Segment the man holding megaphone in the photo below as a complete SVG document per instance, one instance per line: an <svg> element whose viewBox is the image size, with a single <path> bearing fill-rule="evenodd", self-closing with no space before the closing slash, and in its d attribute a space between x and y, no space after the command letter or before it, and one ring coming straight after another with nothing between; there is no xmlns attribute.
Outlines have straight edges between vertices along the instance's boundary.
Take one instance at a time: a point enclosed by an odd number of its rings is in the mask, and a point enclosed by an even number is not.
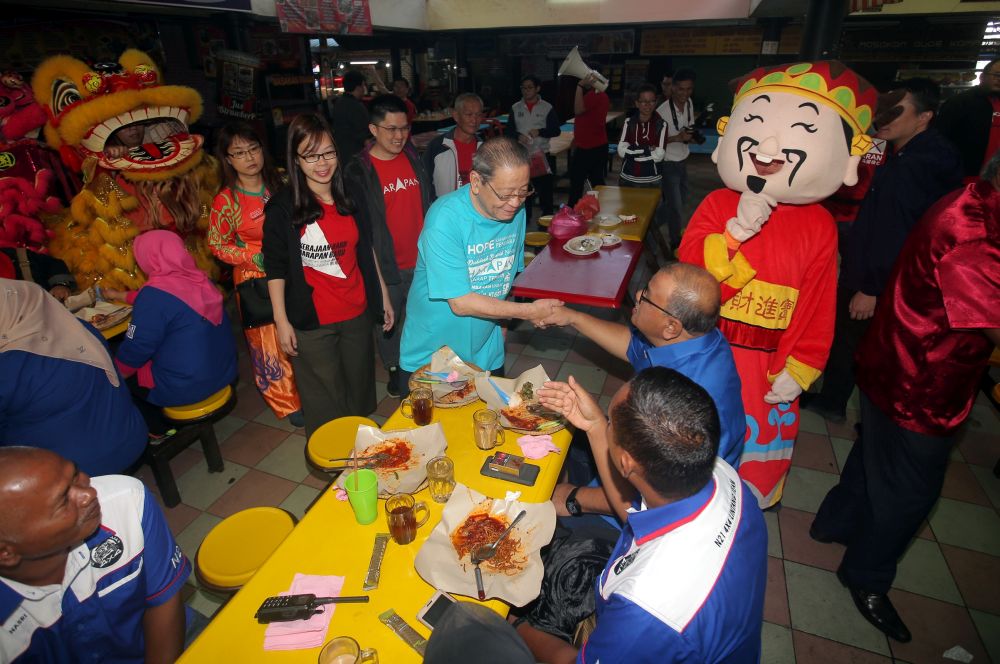
<svg viewBox="0 0 1000 664"><path fill-rule="evenodd" d="M592 186L604 185L604 170L608 155L608 142L606 123L610 102L608 96L603 90L606 85L604 77L595 71L590 71L577 83L574 105L575 121L574 138L575 148L570 166L570 180L569 205L573 205L582 197L584 181L588 179Z"/></svg>

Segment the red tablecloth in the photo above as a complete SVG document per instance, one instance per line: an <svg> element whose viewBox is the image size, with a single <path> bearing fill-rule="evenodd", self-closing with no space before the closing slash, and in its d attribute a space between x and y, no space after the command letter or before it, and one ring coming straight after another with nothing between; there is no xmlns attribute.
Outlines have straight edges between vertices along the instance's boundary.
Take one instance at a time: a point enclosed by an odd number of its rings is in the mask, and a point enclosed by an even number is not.
<svg viewBox="0 0 1000 664"><path fill-rule="evenodd" d="M511 292L515 296L533 299L544 298L557 298L569 303L608 308L619 308L642 249L642 242L624 240L619 246L601 248L597 253L587 256L577 256L566 252L556 240L546 246L517 278Z"/></svg>

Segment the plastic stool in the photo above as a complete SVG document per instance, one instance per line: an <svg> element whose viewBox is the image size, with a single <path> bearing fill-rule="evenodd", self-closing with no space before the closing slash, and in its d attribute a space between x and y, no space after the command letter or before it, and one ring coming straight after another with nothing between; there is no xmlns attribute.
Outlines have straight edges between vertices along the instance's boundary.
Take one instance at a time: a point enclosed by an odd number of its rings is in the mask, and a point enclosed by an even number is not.
<svg viewBox="0 0 1000 664"><path fill-rule="evenodd" d="M326 423L319 427L308 440L306 447L306 458L311 465L322 471L342 470L347 466L341 462L336 466L330 466L329 459L348 456L353 447L358 428L363 425L378 428L378 424L369 418L357 416L345 416Z"/></svg>
<svg viewBox="0 0 1000 664"><path fill-rule="evenodd" d="M235 391L231 386L227 386L202 401L188 405L163 408L164 416L178 429L177 433L161 441L147 444L142 460L150 466L162 499L166 507L174 507L182 501L169 462L172 458L199 439L207 462L209 472L220 472L225 468L214 429L214 423L229 413L235 405Z"/></svg>
<svg viewBox="0 0 1000 664"><path fill-rule="evenodd" d="M552 221L554 215L542 215L537 221L538 226L544 228L548 228Z"/></svg>
<svg viewBox="0 0 1000 664"><path fill-rule="evenodd" d="M276 507L255 507L240 511L226 518L213 528L203 540L196 555L196 572L199 582L209 589L219 592L235 592L247 582L293 530L296 522L293 516L284 510Z"/></svg>
<svg viewBox="0 0 1000 664"><path fill-rule="evenodd" d="M550 233L539 231L525 233L525 245L529 247L541 248L547 245L551 238Z"/></svg>

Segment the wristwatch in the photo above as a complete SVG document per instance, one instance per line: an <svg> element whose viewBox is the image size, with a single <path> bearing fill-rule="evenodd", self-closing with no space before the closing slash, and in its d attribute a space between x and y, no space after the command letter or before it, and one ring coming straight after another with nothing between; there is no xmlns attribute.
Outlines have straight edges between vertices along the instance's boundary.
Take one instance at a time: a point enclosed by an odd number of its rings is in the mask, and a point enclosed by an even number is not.
<svg viewBox="0 0 1000 664"><path fill-rule="evenodd" d="M581 487L577 486L571 490L566 499L565 504L567 510L571 516L576 517L583 515L583 510L579 502L576 498L577 493Z"/></svg>

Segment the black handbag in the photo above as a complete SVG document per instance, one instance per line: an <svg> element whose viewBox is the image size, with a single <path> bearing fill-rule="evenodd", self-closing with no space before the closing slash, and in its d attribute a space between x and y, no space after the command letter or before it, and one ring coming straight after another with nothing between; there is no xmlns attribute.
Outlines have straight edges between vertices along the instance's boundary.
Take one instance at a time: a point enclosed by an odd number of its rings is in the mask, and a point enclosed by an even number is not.
<svg viewBox="0 0 1000 664"><path fill-rule="evenodd" d="M267 279L262 277L248 279L236 286L240 312L243 328L248 329L264 326L274 323L273 311L267 285Z"/></svg>

